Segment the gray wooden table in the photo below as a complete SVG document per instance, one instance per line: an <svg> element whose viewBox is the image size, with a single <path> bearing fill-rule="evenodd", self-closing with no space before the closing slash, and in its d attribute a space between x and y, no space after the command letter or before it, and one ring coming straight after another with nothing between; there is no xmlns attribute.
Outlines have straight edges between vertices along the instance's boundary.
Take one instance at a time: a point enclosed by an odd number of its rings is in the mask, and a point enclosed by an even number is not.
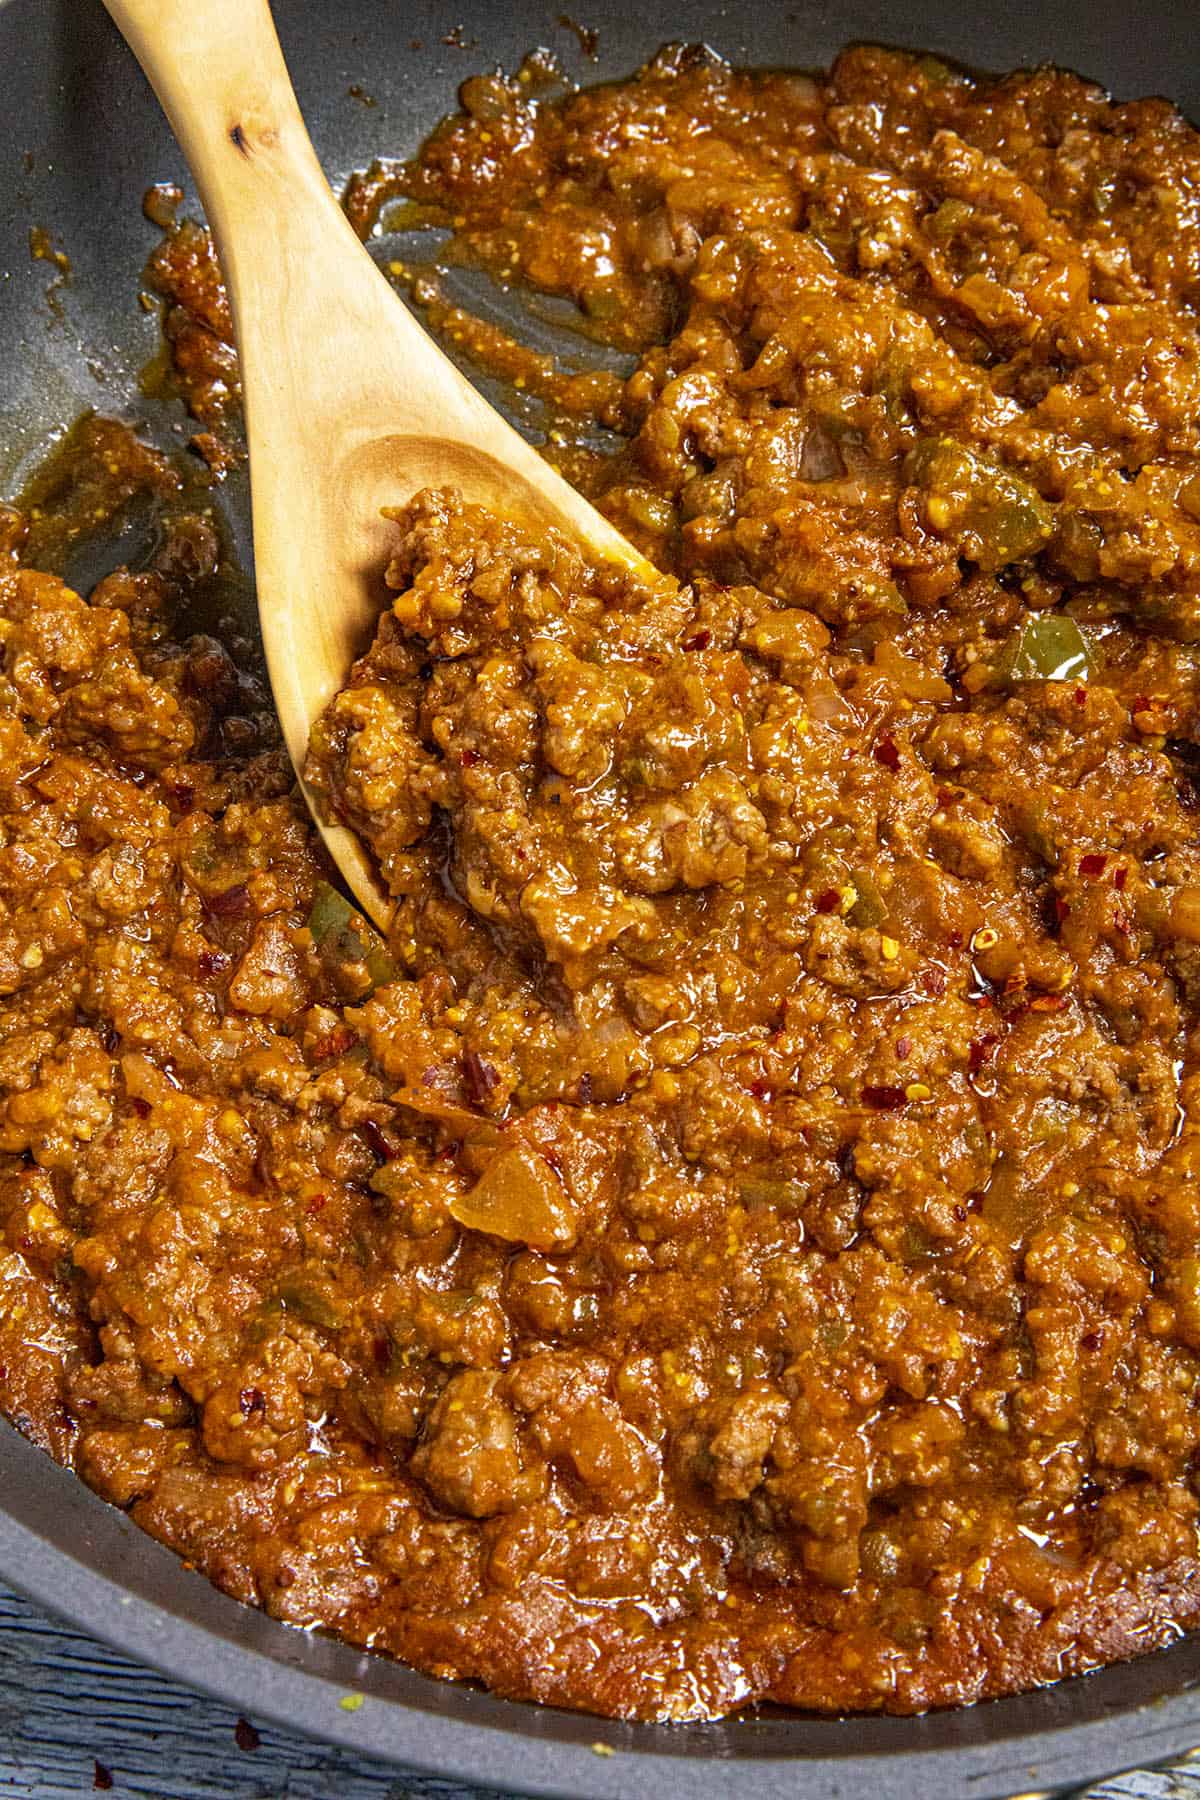
<svg viewBox="0 0 1200 1800"><path fill-rule="evenodd" d="M143 1668L76 1631L53 1623L31 1606L0 1587L0 1792L37 1800L74 1800L84 1793L111 1792L115 1800L137 1795L149 1800L441 1800L498 1800L491 1792L396 1771L248 1718ZM1089 1800L1200 1800L1200 1772L1131 1775L1089 1790ZM797 1799L803 1794L803 1778L798 1774ZM930 1800L959 1800L947 1794ZM641 1800L632 1786L629 1800Z"/></svg>

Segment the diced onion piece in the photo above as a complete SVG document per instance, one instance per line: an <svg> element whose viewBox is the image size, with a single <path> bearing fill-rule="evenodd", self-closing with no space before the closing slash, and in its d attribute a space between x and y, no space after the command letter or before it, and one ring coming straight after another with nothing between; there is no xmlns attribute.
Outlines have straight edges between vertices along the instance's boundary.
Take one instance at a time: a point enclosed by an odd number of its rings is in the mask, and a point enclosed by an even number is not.
<svg viewBox="0 0 1200 1800"><path fill-rule="evenodd" d="M479 1181L469 1193L452 1201L449 1210L460 1225L511 1242L523 1243L539 1251L567 1250L575 1242L579 1228L576 1209L545 1158L525 1145L505 1149L491 1160Z"/></svg>

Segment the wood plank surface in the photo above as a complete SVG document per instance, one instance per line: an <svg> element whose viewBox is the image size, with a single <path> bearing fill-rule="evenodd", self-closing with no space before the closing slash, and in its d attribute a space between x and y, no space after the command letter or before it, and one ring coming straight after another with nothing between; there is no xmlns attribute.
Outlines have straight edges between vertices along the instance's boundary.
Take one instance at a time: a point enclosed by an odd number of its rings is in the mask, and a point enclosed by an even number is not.
<svg viewBox="0 0 1200 1800"><path fill-rule="evenodd" d="M114 1800L136 1795L142 1800L496 1800L494 1792L403 1773L248 1718L143 1668L72 1629L53 1623L25 1602L0 1587L0 1794L31 1800L77 1800L80 1795L111 1792ZM1190 1771L1140 1773L1088 1790L1088 1800L1200 1800L1200 1774ZM797 1798L802 1800L804 1782L797 1780ZM628 1800L642 1800L633 1785ZM959 1800L941 1794L930 1800Z"/></svg>

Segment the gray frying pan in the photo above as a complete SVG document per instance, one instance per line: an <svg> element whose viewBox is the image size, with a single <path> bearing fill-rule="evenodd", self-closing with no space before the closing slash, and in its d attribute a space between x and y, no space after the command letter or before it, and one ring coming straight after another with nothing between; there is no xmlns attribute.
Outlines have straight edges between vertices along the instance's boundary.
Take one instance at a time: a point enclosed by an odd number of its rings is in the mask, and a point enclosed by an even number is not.
<svg viewBox="0 0 1200 1800"><path fill-rule="evenodd" d="M1200 1640L1031 1695L918 1719L833 1720L776 1714L706 1726L632 1727L504 1702L277 1624L219 1594L6 1426L0 1426L0 1575L45 1606L150 1663L250 1711L392 1761L529 1794L749 1800L802 1792L813 1800L870 1793L874 1800L912 1800L928 1794L992 1797L1060 1792L1122 1769L1186 1755L1200 1744ZM585 80L627 74L664 39L704 40L732 60L819 67L848 40L865 37L935 50L979 67L1005 69L1051 59L1099 79L1123 97L1164 92L1200 119L1200 67L1193 0L1100 0L933 3L921 0L758 0L754 6L683 0L657 15L628 0L581 0L583 23L599 31L596 60L586 61L552 0L277 0L279 30L316 143L334 184L376 154L406 153L450 106L464 76L547 43ZM0 0L0 498L11 493L62 427L84 407L139 417L162 442L179 441L180 411L139 397L136 375L156 349L156 322L136 307L137 276L154 236L140 215L141 194L152 181L185 178L181 159L148 88L95 0ZM47 227L72 260L71 284L48 297L52 268L29 257L30 228ZM244 494L235 483L225 497L235 540L247 544ZM351 1692L366 1697L353 1711L339 1704Z"/></svg>

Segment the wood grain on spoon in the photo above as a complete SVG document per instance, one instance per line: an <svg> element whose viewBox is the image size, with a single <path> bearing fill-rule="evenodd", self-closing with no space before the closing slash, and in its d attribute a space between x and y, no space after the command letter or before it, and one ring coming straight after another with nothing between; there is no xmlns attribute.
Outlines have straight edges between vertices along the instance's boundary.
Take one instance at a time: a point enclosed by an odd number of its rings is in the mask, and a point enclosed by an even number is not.
<svg viewBox="0 0 1200 1800"><path fill-rule="evenodd" d="M652 577L652 567L480 397L416 322L360 243L324 178L299 110L265 0L105 0L156 91L192 171L214 234L232 306L242 372L250 463L258 601L269 673L289 755L300 773L312 723L346 679L386 600L381 578L395 529L381 514L426 486L456 486L465 497L521 524L559 527L590 553ZM371 862L351 832L326 823L313 811L327 846L361 905L383 926L392 907Z"/></svg>

